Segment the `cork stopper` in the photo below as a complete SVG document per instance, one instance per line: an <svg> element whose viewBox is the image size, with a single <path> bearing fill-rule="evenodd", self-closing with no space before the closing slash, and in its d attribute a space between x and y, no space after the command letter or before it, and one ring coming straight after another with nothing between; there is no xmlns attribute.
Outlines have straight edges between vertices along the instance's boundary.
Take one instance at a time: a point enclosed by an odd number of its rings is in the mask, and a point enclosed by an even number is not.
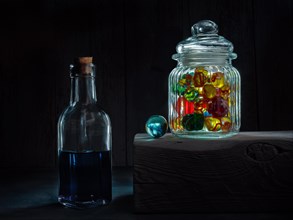
<svg viewBox="0 0 293 220"><path fill-rule="evenodd" d="M93 59L93 57L78 57L78 62L81 64L91 64Z"/></svg>
<svg viewBox="0 0 293 220"><path fill-rule="evenodd" d="M86 75L92 75L93 73L93 67L92 60L93 62L93 57L79 57L74 60L74 69L73 71L79 74Z"/></svg>

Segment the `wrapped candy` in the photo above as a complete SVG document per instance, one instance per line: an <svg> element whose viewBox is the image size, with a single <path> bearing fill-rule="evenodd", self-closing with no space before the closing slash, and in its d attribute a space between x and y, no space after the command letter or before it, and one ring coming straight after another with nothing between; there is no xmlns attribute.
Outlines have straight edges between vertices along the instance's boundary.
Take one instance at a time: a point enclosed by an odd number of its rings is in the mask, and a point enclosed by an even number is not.
<svg viewBox="0 0 293 220"><path fill-rule="evenodd" d="M207 100L205 100L203 96L199 96L195 99L194 106L194 110L197 112L202 111L207 108L208 104L207 105Z"/></svg>
<svg viewBox="0 0 293 220"><path fill-rule="evenodd" d="M228 99L228 98L230 94L230 88L229 84L225 84L220 90L221 90L221 95L224 99Z"/></svg>
<svg viewBox="0 0 293 220"><path fill-rule="evenodd" d="M206 128L210 131L219 131L221 128L221 122L218 118L210 117L206 117L204 120Z"/></svg>
<svg viewBox="0 0 293 220"><path fill-rule="evenodd" d="M203 112L202 110L204 117L211 117L213 115L211 114L205 109L203 109Z"/></svg>
<svg viewBox="0 0 293 220"><path fill-rule="evenodd" d="M195 91L196 90L199 95L203 95L203 87L194 87Z"/></svg>
<svg viewBox="0 0 293 220"><path fill-rule="evenodd" d="M204 122L204 118L203 114L193 113L195 114L189 114L184 116L182 120L182 124L185 129L189 131L196 130L201 130L203 128Z"/></svg>
<svg viewBox="0 0 293 220"><path fill-rule="evenodd" d="M192 75L188 74L184 74L180 80L179 81L179 85L188 87L189 86L191 85L192 81Z"/></svg>
<svg viewBox="0 0 293 220"><path fill-rule="evenodd" d="M179 95L183 95L186 90L186 88L185 87L178 84L179 85L177 85L173 88L175 88L175 93L178 93Z"/></svg>
<svg viewBox="0 0 293 220"><path fill-rule="evenodd" d="M232 124L232 123L229 117L222 117L221 119L222 131L225 132L229 132L231 128Z"/></svg>
<svg viewBox="0 0 293 220"><path fill-rule="evenodd" d="M190 101L194 101L197 96L198 96L198 92L192 87L189 88L185 91L184 96L186 99L186 100Z"/></svg>
<svg viewBox="0 0 293 220"><path fill-rule="evenodd" d="M207 98L211 99L215 97L217 92L215 87L211 84L207 83L208 84L205 84L203 88L204 94Z"/></svg>
<svg viewBox="0 0 293 220"><path fill-rule="evenodd" d="M194 113L194 103L189 101L184 97L179 97L177 100L175 108L178 114L181 115L191 114Z"/></svg>
<svg viewBox="0 0 293 220"><path fill-rule="evenodd" d="M207 81L208 75L208 71L206 70L202 67L198 67L197 69L196 67L193 78L193 82L195 87L202 87L205 83Z"/></svg>
<svg viewBox="0 0 293 220"><path fill-rule="evenodd" d="M208 106L208 111L215 117L222 117L226 116L229 110L229 106L227 101L221 97L217 96L216 97L209 101Z"/></svg>
<svg viewBox="0 0 293 220"><path fill-rule="evenodd" d="M212 83L214 87L220 88L224 86L224 82L225 82L224 78L224 74L220 72L215 72L214 74L213 72L211 79L211 83Z"/></svg>
<svg viewBox="0 0 293 220"><path fill-rule="evenodd" d="M216 88L216 96L220 96L221 94L221 90L218 88Z"/></svg>

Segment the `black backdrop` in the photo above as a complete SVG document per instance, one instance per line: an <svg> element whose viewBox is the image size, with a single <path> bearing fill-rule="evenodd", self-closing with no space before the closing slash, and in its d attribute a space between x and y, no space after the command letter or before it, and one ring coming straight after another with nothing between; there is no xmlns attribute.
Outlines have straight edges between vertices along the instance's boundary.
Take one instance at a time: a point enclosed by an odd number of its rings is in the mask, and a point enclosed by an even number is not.
<svg viewBox="0 0 293 220"><path fill-rule="evenodd" d="M48 168L56 166L56 125L58 117L69 101L69 65L76 56L93 55L97 69L97 92L99 101L112 120L113 134L113 165L132 165L132 144L135 133L144 132L144 123L151 114L161 114L167 118L167 81L169 72L177 65L170 57L174 54L176 44L190 35L190 27L199 20L208 19L215 21L219 26L220 34L233 42L238 58L232 63L240 72L242 79L242 131L271 130L293 130L292 101L292 34L292 0L286 0L188 0L67 0L46 0L40 1L6 0L1 2L0 11L0 73L1 151L0 168Z"/></svg>

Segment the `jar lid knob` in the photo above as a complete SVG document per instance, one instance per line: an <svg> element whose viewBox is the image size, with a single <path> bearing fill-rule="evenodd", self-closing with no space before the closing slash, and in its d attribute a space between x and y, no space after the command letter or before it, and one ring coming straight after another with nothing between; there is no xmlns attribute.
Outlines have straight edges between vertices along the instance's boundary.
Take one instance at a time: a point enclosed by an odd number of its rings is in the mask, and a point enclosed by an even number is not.
<svg viewBox="0 0 293 220"><path fill-rule="evenodd" d="M217 24L210 20L203 20L198 22L192 26L191 31L193 36L213 35L217 35L218 31L218 26Z"/></svg>

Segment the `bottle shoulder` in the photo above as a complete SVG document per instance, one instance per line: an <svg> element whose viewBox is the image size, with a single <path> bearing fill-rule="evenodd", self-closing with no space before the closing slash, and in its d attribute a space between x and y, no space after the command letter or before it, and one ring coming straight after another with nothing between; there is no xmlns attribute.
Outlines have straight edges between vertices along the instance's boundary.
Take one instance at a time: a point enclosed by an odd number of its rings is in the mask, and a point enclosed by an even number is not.
<svg viewBox="0 0 293 220"><path fill-rule="evenodd" d="M98 121L103 122L107 124L110 124L110 119L108 115L99 105L95 104L81 105L83 104L77 104L73 105L68 105L60 115L59 120L59 124L61 121L70 120L75 120Z"/></svg>

